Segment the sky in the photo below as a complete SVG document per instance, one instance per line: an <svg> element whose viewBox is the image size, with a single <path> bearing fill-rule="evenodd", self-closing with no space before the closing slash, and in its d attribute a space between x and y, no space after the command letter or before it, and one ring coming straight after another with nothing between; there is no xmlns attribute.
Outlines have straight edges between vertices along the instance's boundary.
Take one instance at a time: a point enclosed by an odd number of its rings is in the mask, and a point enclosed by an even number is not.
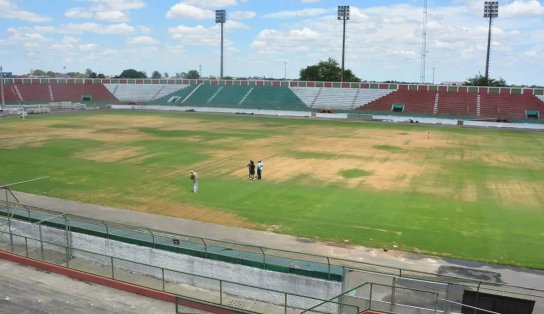
<svg viewBox="0 0 544 314"><path fill-rule="evenodd" d="M34 68L59 72L83 72L88 68L107 75L116 75L129 68L145 71L149 76L155 70L172 75L193 70L201 71L202 76L220 76L220 25L215 23L215 9L226 9L227 21L224 26L224 75L235 77L265 77L297 79L301 69L330 58L342 61L342 22L337 20L337 6L350 5L350 19L346 25L345 67L363 80L419 82L421 70L423 10L424 0L395 1L357 0L336 1L328 0L21 0L0 0L0 65L6 71L24 75ZM483 16L484 0L428 0L427 47L425 81L431 83L463 81L477 74L484 74L487 44L488 22ZM493 23L490 65L490 78L504 78L509 84L544 85L544 2L537 0L504 0L500 2L499 16Z"/></svg>

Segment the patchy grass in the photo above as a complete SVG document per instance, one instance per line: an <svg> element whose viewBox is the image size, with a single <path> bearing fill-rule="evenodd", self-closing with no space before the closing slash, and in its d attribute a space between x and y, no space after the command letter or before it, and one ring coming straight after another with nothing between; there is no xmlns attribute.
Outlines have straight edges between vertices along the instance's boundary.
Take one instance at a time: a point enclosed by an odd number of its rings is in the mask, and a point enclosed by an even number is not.
<svg viewBox="0 0 544 314"><path fill-rule="evenodd" d="M357 178L362 177L369 176L373 174L373 171L369 171L361 169L347 169L340 171L340 175L345 178Z"/></svg>
<svg viewBox="0 0 544 314"><path fill-rule="evenodd" d="M22 191L102 204L260 229L275 226L274 231L299 236L378 247L389 247L394 243L404 250L474 260L539 268L544 268L544 251L533 249L541 246L543 240L544 210L544 138L540 132L435 127L427 126L269 118L251 116L124 112L99 112L82 114L33 116L26 120L2 120L0 126L0 184L19 181L40 176L50 176L50 179L17 186ZM259 182L247 180L246 161L260 158L265 162L264 179ZM196 198L192 194L187 172L196 168L201 175L200 192ZM431 139L426 138L431 129Z"/></svg>

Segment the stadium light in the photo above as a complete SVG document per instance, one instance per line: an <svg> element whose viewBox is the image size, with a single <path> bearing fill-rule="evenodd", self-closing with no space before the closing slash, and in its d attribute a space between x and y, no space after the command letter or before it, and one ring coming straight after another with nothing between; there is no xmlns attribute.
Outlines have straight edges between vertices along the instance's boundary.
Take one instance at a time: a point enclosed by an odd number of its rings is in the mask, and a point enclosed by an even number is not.
<svg viewBox="0 0 544 314"><path fill-rule="evenodd" d="M489 66L490 52L491 38L491 34L492 22L494 18L498 18L499 2L497 1L485 1L484 6L484 18L489 18L489 24L488 37L487 50L486 61L485 76L486 84L490 83L489 82Z"/></svg>
<svg viewBox="0 0 544 314"><path fill-rule="evenodd" d="M4 87L3 69L1 65L0 68L0 86L1 100L2 108L4 108L5 104Z"/></svg>
<svg viewBox="0 0 544 314"><path fill-rule="evenodd" d="M350 6L338 6L338 20L342 21L343 23L343 30L342 51L342 55L341 76L341 82L345 81L344 80L344 76L345 54L345 48L346 26L346 21L350 19Z"/></svg>
<svg viewBox="0 0 544 314"><path fill-rule="evenodd" d="M221 50L220 71L220 79L224 78L223 77L223 56L224 46L223 41L224 35L223 37L224 28L224 24L226 21L226 10L216 10L216 15L215 22L221 25Z"/></svg>

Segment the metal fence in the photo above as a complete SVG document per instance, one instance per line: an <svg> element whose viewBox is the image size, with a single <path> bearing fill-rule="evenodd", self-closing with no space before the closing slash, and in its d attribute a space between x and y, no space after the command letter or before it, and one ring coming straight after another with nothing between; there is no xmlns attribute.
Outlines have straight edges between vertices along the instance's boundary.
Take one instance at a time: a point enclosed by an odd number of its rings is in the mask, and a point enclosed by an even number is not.
<svg viewBox="0 0 544 314"><path fill-rule="evenodd" d="M19 255L63 266L69 268L117 280L199 300L204 302L233 308L252 313L300 313L313 306L320 305L318 311L308 313L336 313L355 314L359 313L359 308L354 305L290 293L193 274L150 265L129 260L70 247L58 242L49 242L46 238L47 231L42 233L42 239L20 235L15 232L0 232L0 250L9 251Z"/></svg>
<svg viewBox="0 0 544 314"><path fill-rule="evenodd" d="M69 230L140 245L211 259L264 269L291 273L329 280L342 281L347 280L345 274L352 272L365 273L366 279L354 282L352 286L365 282L373 282L392 285L391 281L393 277L404 279L409 288L418 288L417 279L423 286L431 286L441 292L440 297L457 302L461 301L463 289L467 289L478 292L484 292L526 299L535 301L535 311L544 313L544 290L470 279L417 271L375 264L264 247L241 244L161 231L99 220L33 207L21 205L9 189L0 189L0 215L6 217L15 217L37 223L37 231L39 235L41 225L52 226L60 230ZM6 235L9 228L8 224L0 224L0 242ZM55 242L64 243L69 247L70 237L66 237L66 241L62 242L60 234ZM41 247L31 254L41 253ZM28 244L36 246L37 242Z"/></svg>

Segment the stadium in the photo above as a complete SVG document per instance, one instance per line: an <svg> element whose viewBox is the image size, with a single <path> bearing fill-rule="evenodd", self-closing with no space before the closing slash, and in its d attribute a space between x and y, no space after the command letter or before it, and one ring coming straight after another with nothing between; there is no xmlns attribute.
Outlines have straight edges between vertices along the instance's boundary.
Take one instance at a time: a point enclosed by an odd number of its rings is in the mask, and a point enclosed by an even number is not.
<svg viewBox="0 0 544 314"><path fill-rule="evenodd" d="M0 127L0 265L3 272L0 312L138 313L544 313L543 189L543 131L544 88L421 83L359 82L276 79L225 79L222 66L220 78L89 78L1 77ZM248 179L249 160L263 161L262 179ZM193 189L193 180L199 180L198 194Z"/></svg>

